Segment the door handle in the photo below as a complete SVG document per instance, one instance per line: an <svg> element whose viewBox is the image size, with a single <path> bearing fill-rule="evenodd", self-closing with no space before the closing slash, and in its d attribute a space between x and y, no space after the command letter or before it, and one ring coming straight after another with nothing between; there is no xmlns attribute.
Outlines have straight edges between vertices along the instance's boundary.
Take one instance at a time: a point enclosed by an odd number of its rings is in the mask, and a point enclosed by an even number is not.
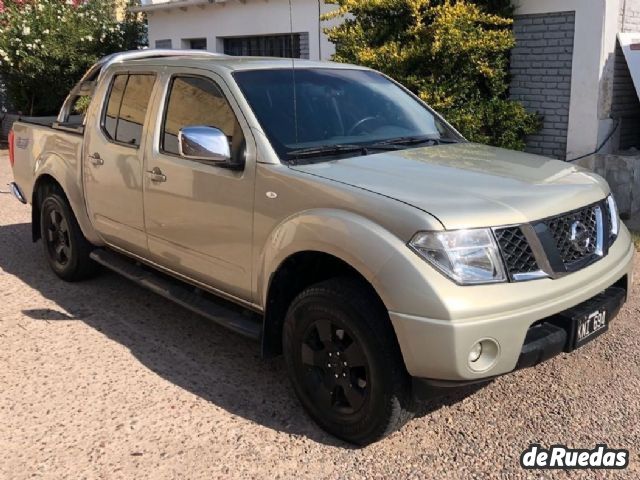
<svg viewBox="0 0 640 480"><path fill-rule="evenodd" d="M100 154L96 152L96 153L93 154L88 156L89 161L95 166L100 166L104 164L104 160L102 159L101 158Z"/></svg>
<svg viewBox="0 0 640 480"><path fill-rule="evenodd" d="M167 178L157 166L150 171L145 172L152 182L166 182Z"/></svg>

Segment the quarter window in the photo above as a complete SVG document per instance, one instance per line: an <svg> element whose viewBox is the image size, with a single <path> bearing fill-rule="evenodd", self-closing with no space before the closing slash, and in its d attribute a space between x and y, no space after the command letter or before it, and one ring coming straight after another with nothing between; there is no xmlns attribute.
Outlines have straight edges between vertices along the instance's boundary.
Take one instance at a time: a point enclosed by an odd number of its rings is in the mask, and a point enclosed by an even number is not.
<svg viewBox="0 0 640 480"><path fill-rule="evenodd" d="M104 128L109 138L115 140L119 113L126 84L128 75L116 75L113 80L106 112L104 120Z"/></svg>
<svg viewBox="0 0 640 480"><path fill-rule="evenodd" d="M238 156L242 154L242 147L244 138L241 128L233 111L223 93L216 83L209 79L200 77L175 77L171 84L161 138L162 143L161 148L164 152L179 155L178 134L181 129L187 126L208 126L217 128L223 132L229 139L234 160L239 160Z"/></svg>
<svg viewBox="0 0 640 480"><path fill-rule="evenodd" d="M136 147L140 145L142 136L144 122L151 94L155 80L155 75L147 74L122 74L114 76L104 117L103 126L105 134L112 140Z"/></svg>

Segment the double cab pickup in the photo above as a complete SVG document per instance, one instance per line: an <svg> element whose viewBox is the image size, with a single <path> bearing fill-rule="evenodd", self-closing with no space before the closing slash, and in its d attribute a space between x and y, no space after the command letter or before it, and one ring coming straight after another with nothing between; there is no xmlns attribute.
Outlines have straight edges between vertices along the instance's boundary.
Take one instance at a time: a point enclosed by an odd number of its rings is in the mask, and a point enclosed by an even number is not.
<svg viewBox="0 0 640 480"><path fill-rule="evenodd" d="M230 57L201 52L149 50L111 55L98 62L71 91L55 123L18 121L10 134L10 159L15 181L11 186L17 199L32 206L33 241L41 240L48 263L61 280L78 281L94 274L101 265L239 333L258 339L264 356L284 355L294 390L309 415L325 430L352 443L370 444L402 426L414 414L416 402L448 387L488 380L574 350L606 332L629 292L634 248L605 180L570 163L467 142L452 126L407 89L379 72L353 65L285 59Z"/></svg>

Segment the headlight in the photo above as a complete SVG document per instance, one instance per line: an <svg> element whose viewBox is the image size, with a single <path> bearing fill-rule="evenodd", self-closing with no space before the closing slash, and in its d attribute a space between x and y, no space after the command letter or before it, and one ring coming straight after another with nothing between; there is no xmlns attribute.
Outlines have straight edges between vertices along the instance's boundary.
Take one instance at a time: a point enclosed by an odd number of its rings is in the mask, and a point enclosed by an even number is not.
<svg viewBox="0 0 640 480"><path fill-rule="evenodd" d="M614 237L618 235L620 222L618 208L613 195L610 195L607 197L607 201L611 225L610 234Z"/></svg>
<svg viewBox="0 0 640 480"><path fill-rule="evenodd" d="M498 247L490 229L467 230L434 232L418 232L408 244L411 248L440 271L457 283L462 285L506 282L506 276Z"/></svg>

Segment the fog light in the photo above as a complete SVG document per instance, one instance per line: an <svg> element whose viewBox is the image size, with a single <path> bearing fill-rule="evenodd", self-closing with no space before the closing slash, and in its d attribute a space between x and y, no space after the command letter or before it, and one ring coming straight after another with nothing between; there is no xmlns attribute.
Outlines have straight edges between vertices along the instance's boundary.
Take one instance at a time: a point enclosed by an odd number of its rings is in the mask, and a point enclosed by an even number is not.
<svg viewBox="0 0 640 480"><path fill-rule="evenodd" d="M469 358L468 358L470 363L475 363L480 357L482 353L482 344L479 342L474 345L469 354Z"/></svg>
<svg viewBox="0 0 640 480"><path fill-rule="evenodd" d="M487 371L496 365L500 353L500 349L499 345L495 339L487 338L483 338L474 343L468 354L468 368L474 372L483 372Z"/></svg>

